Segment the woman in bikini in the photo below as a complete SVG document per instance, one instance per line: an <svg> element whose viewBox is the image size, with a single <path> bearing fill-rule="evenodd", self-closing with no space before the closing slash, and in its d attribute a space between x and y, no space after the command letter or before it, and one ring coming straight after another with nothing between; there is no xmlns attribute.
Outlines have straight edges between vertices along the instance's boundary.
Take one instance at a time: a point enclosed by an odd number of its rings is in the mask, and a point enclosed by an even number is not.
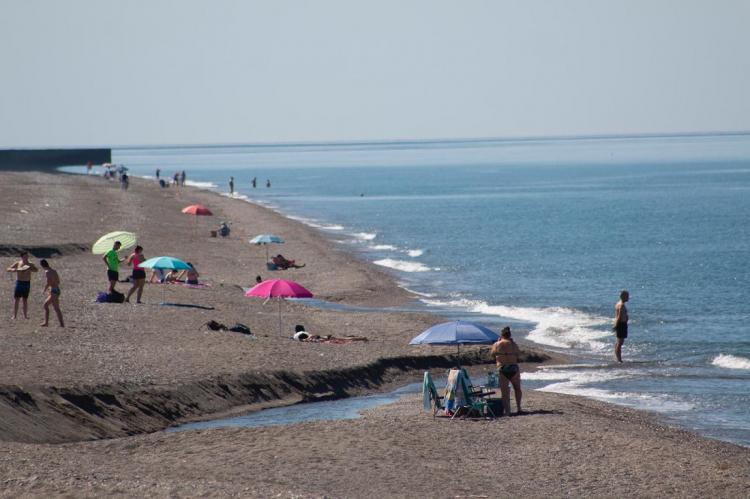
<svg viewBox="0 0 750 499"><path fill-rule="evenodd" d="M136 291L136 303L142 303L141 299L146 277L145 270L140 265L145 259L143 255L143 248L140 246L136 246L133 253L128 257L127 262L132 268L132 273L131 277L132 285L124 301L128 303L131 296Z"/></svg>
<svg viewBox="0 0 750 499"><path fill-rule="evenodd" d="M504 408L510 415L510 388L509 384L512 384L515 396L517 409L517 413L521 414L521 402L522 396L520 370L518 364L519 360L520 350L511 337L511 332L510 328L506 326L501 333L501 338L493 346L491 352L495 358L498 369L498 377L500 385Z"/></svg>

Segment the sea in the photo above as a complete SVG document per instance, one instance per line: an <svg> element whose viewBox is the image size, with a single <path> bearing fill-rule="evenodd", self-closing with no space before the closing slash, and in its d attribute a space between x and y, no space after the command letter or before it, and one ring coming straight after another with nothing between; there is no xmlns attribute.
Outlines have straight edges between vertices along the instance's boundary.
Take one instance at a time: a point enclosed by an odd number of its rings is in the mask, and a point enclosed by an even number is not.
<svg viewBox="0 0 750 499"><path fill-rule="evenodd" d="M158 167L163 178L184 170L189 184L227 194L230 177L234 178L235 197L267 207L324 232L335 243L392 272L401 286L415 292L415 308L486 324L495 329L510 324L515 337L573 358L573 363L523 374L528 386L544 391L577 395L659 413L665 421L709 437L750 447L750 134L498 140L458 140L198 146L126 147L113 150L113 162L127 167L131 175L153 178ZM623 349L624 364L614 362L613 308L623 288L629 291L630 332Z"/></svg>

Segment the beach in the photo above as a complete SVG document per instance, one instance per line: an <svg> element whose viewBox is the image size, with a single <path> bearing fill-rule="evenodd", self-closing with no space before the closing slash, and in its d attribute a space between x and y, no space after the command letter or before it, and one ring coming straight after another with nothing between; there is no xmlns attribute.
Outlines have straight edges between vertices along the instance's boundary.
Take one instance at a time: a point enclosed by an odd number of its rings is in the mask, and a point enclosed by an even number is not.
<svg viewBox="0 0 750 499"><path fill-rule="evenodd" d="M243 296L257 276L297 280L323 301L373 308L401 307L413 298L387 272L365 262L305 225L253 204L193 188L160 189L156 183L135 178L128 191L98 176L2 171L0 185L4 211L0 255L7 268L19 247L45 254L62 276L62 307L67 327L40 327L43 283L33 277L29 320L4 321L0 327L2 376L0 404L0 495L35 495L359 497L374 494L400 497L519 496L746 497L750 482L750 449L707 439L667 426L650 414L576 397L525 391L526 415L492 421L446 421L421 411L421 398L410 396L394 404L366 411L361 419L248 429L218 429L169 434L159 431L183 421L324 397L342 397L386 389L418 379L423 369L441 370L455 363L453 347L409 347L408 340L442 318L428 314L387 311L336 311L288 301L282 304L282 332L277 304ZM113 230L136 231L146 256L175 255L193 263L210 287L195 290L180 285L146 284L143 305L94 303L97 292L106 289L105 264L89 248L100 235ZM249 238L268 231L283 237L286 243L269 250L307 264L301 269L269 272L265 266L265 248L248 245ZM314 334L367 336L368 341L339 344L293 342L289 338L298 323ZM565 360L524 345L526 371L541 362L552 363ZM487 347L466 348L461 361L489 370ZM203 327L211 319L227 325L246 323L255 338ZM179 211L195 202L210 207L215 216L194 218ZM207 237L221 219L232 221L230 238ZM0 301L10 312L13 279L8 278L0 289ZM192 307L159 306L163 300ZM130 284L118 283L118 290L125 292Z"/></svg>

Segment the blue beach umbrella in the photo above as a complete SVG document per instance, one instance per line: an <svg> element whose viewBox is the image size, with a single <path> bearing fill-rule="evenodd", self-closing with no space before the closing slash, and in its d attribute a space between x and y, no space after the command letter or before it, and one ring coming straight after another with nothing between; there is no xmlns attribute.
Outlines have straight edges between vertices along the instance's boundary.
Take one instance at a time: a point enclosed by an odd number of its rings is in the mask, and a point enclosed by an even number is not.
<svg viewBox="0 0 750 499"><path fill-rule="evenodd" d="M492 344L500 338L495 332L484 326L475 323L457 320L443 323L433 326L429 328L411 340L410 345L428 344L437 345L456 345L460 354L460 344Z"/></svg>
<svg viewBox="0 0 750 499"><path fill-rule="evenodd" d="M260 245L264 245L266 248L266 260L268 260L268 244L283 244L284 240L280 237L276 235L272 234L261 234L256 236L249 241L250 244Z"/></svg>
<svg viewBox="0 0 750 499"><path fill-rule="evenodd" d="M163 270L167 269L174 270L187 270L191 268L187 263L177 258L166 256L159 256L147 260L140 264L141 267L155 269L159 269ZM166 305L165 299L166 283L162 287L162 305Z"/></svg>
<svg viewBox="0 0 750 499"><path fill-rule="evenodd" d="M166 256L159 256L147 260L140 264L141 267L155 269L185 270L189 270L191 267L185 262L177 258Z"/></svg>

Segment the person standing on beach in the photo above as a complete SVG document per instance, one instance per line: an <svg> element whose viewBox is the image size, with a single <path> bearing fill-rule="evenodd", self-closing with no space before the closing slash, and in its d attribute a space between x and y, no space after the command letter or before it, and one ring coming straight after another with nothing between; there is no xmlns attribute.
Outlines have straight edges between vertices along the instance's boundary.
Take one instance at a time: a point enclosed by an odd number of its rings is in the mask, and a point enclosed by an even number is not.
<svg viewBox="0 0 750 499"><path fill-rule="evenodd" d="M186 173L183 169L180 174L180 186L184 186L186 177Z"/></svg>
<svg viewBox="0 0 750 499"><path fill-rule="evenodd" d="M512 384L516 402L517 414L522 414L521 404L522 396L520 370L518 365L520 352L519 348L512 338L510 327L505 326L501 332L501 338L492 346L491 353L495 358L498 369L498 378L500 385L504 409L509 415L511 406L510 399L510 388L509 384Z"/></svg>
<svg viewBox="0 0 750 499"><path fill-rule="evenodd" d="M6 272L16 272L16 279L14 293L14 301L13 320L17 319L19 301L22 301L22 306L24 318L28 319L28 306L27 301L30 291L31 277L31 273L39 271L35 265L29 262L28 257L29 253L23 250L20 254L20 260L8 267Z"/></svg>
<svg viewBox="0 0 750 499"><path fill-rule="evenodd" d="M234 194L234 180L233 176L231 176L229 182L229 192L230 194Z"/></svg>
<svg viewBox="0 0 750 499"><path fill-rule="evenodd" d="M119 263L124 260L119 258L118 252L121 247L121 241L115 241L112 249L103 256L103 260L107 266L107 274L109 285L108 293L110 294L115 290L115 286L119 278Z"/></svg>
<svg viewBox="0 0 750 499"><path fill-rule="evenodd" d="M617 361L622 363L622 347L628 335L628 312L625 303L629 301L629 292L626 290L622 290L620 294L620 299L615 306L615 316L613 330L615 330L616 340L614 353Z"/></svg>
<svg viewBox="0 0 750 499"><path fill-rule="evenodd" d="M50 267L46 259L40 260L40 265L43 269L45 273L46 283L43 292L48 292L48 295L44 303L44 322L40 325L47 328L49 320L49 308L51 304L54 309L59 322L60 327L64 327L64 323L62 314L59 303L59 298L61 293L60 286L60 278L58 272Z"/></svg>
<svg viewBox="0 0 750 499"><path fill-rule="evenodd" d="M143 255L143 248L140 246L136 246L133 253L128 257L127 262L132 268L132 273L131 277L132 285L124 301L128 303L131 296L136 291L136 303L140 304L146 277L145 270L139 265L146 259Z"/></svg>
<svg viewBox="0 0 750 499"><path fill-rule="evenodd" d="M158 181L160 180L160 170L161 169L157 168L155 174L157 182Z"/></svg>

